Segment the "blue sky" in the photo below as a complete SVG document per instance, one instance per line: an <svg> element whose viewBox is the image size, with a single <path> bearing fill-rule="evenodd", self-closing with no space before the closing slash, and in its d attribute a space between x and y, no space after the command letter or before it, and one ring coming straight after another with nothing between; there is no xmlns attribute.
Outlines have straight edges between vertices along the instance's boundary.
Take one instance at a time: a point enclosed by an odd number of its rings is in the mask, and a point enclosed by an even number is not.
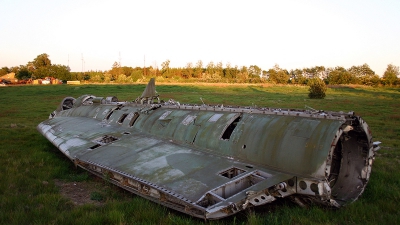
<svg viewBox="0 0 400 225"><path fill-rule="evenodd" d="M396 0L333 1L313 0L298 1L292 0L275 1L197 0L174 0L164 1L160 0L132 1L115 0L111 1L71 0L0 0L0 67L24 65L40 54L48 53L53 64L69 65L73 71L83 71L82 55L84 60L84 70L109 70L114 62L121 61L122 66L142 67L145 59L146 66L161 67L161 63L169 58L171 67L184 67L190 62L194 64L201 59L204 66L210 62L244 66L256 65L266 70L277 64L282 68L291 69L319 66L331 67L340 66L347 68L367 63L378 75L382 75L388 64L400 65L400 1Z"/></svg>

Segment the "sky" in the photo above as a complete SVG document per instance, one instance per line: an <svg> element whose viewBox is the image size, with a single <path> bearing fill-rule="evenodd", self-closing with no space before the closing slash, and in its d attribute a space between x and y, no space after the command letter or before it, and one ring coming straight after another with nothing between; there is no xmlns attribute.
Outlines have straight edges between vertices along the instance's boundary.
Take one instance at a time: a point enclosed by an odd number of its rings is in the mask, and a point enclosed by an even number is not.
<svg viewBox="0 0 400 225"><path fill-rule="evenodd" d="M257 65L265 71L277 64L286 70L307 68L318 66L332 67L341 66L345 68L367 64L379 75L383 74L389 63L400 67L400 0L337 0L333 1L321 0L297 0L265 1L245 0L120 0L0 0L0 67L25 65L42 53L49 54L52 64L69 65L73 72L96 70L109 70L115 62L120 62L122 66L140 67L147 66L160 67L163 62L170 59L170 67L186 67L187 63L196 64L200 59L205 67L210 62L243 66Z"/></svg>

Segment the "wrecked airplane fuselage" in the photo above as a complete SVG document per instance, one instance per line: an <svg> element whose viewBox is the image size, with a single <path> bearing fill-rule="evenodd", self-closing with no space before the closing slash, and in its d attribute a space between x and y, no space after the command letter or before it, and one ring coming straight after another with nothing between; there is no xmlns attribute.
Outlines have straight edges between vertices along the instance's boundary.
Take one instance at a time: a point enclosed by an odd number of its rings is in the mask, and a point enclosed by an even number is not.
<svg viewBox="0 0 400 225"><path fill-rule="evenodd" d="M347 113L306 110L291 110L264 108L252 108L199 105L183 105L171 100L161 103L155 95L154 80L151 80L142 96L132 102L121 102L115 97L96 97L88 94L75 99L66 97L48 119L38 125L38 130L61 151L78 166L115 184L131 192L168 207L199 218L212 219L222 218L236 213L249 207L267 204L279 198L289 197L298 204L316 203L336 207L340 207L356 200L362 193L369 179L375 151L379 149L379 142L373 143L371 133L366 123L352 112Z"/></svg>

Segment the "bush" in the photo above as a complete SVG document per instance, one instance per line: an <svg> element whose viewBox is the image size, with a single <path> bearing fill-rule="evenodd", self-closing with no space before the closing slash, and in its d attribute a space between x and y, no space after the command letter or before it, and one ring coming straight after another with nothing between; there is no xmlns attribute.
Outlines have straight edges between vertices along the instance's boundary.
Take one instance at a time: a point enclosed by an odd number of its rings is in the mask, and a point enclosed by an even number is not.
<svg viewBox="0 0 400 225"><path fill-rule="evenodd" d="M312 78L314 79L310 79L308 83L309 89L309 95L308 93L309 98L314 99L324 99L326 95L325 93L327 89L327 87L323 80L322 80L318 78Z"/></svg>

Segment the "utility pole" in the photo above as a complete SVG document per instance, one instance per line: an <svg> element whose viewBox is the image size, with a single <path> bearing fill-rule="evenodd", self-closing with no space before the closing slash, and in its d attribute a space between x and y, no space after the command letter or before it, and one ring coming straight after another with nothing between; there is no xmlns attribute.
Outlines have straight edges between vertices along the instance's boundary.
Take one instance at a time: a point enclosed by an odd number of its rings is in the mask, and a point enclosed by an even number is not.
<svg viewBox="0 0 400 225"><path fill-rule="evenodd" d="M119 51L119 65L121 68L121 53Z"/></svg>
<svg viewBox="0 0 400 225"><path fill-rule="evenodd" d="M81 53L82 67L82 72L83 74L84 66L84 62L83 53Z"/></svg>
<svg viewBox="0 0 400 225"><path fill-rule="evenodd" d="M143 72L144 76L146 76L146 72L145 61L145 54L144 56L144 63Z"/></svg>

